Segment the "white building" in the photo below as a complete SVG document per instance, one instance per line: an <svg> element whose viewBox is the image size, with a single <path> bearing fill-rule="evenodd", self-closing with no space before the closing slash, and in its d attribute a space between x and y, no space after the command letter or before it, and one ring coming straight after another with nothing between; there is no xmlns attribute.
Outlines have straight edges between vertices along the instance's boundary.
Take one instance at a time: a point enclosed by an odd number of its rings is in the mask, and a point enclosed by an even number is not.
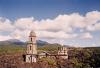
<svg viewBox="0 0 100 68"><path fill-rule="evenodd" d="M47 57L46 54L49 54L45 51L39 54L39 58L42 58Z"/></svg>
<svg viewBox="0 0 100 68"><path fill-rule="evenodd" d="M29 36L29 40L27 44L27 49L26 54L25 61L31 63L32 62L36 62L37 49L36 40L36 35L34 31L31 31Z"/></svg>
<svg viewBox="0 0 100 68"><path fill-rule="evenodd" d="M68 50L67 47L64 46L62 46L58 48L58 55L63 55L59 57L63 58L63 59L68 59ZM64 56L63 56L64 55Z"/></svg>

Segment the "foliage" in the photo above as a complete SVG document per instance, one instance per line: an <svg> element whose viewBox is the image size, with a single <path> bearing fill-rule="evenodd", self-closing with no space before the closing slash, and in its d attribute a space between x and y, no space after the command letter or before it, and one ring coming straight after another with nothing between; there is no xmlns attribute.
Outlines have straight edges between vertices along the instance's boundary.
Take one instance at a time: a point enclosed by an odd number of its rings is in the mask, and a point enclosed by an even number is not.
<svg viewBox="0 0 100 68"><path fill-rule="evenodd" d="M46 57L44 57L39 60L41 61L47 61L49 65L55 65L56 63L56 61L54 59Z"/></svg>
<svg viewBox="0 0 100 68"><path fill-rule="evenodd" d="M100 67L100 48L84 48L80 49L74 49L69 53L71 53L69 57L70 64L73 64L73 67L76 68L96 68Z"/></svg>
<svg viewBox="0 0 100 68"><path fill-rule="evenodd" d="M61 46L57 44L48 44L41 47L38 47L38 50L49 51L57 51L59 49L57 48Z"/></svg>
<svg viewBox="0 0 100 68"><path fill-rule="evenodd" d="M89 48L71 48L73 49L68 51L68 57L69 55L68 60L68 62L67 66L70 66L67 68L99 68L100 66L100 47L89 47L91 48L87 47ZM25 48L26 50L25 46L23 47L24 46L15 45L11 45L7 44L9 45L0 45L0 53L8 54L9 53L17 53L21 52L21 53L25 52ZM46 45L39 47L38 46L38 51L48 51L53 52L51 51L57 52L59 46L60 48L60 45L56 44L46 44ZM46 58L41 58L40 61L47 61L49 65L55 65L56 63L57 62L53 59L45 57Z"/></svg>
<svg viewBox="0 0 100 68"><path fill-rule="evenodd" d="M4 46L0 46L0 53L6 53L4 54L13 53L24 52L25 50L25 48L17 45L16 46L14 45L15 46L11 45L2 45Z"/></svg>

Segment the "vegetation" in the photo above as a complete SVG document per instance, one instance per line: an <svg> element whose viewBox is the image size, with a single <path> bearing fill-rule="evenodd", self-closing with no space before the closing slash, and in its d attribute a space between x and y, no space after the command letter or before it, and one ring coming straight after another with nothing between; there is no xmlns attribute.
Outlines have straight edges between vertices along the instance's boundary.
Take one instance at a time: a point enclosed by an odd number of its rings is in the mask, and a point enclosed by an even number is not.
<svg viewBox="0 0 100 68"><path fill-rule="evenodd" d="M47 44L41 47L38 47L38 50L49 51L57 51L58 49L58 47L62 46L58 44Z"/></svg>
<svg viewBox="0 0 100 68"><path fill-rule="evenodd" d="M100 48L84 48L80 50L76 49L72 49L74 50L69 53L71 53L69 57L70 65L71 65L75 68L99 68L100 66Z"/></svg>
<svg viewBox="0 0 100 68"><path fill-rule="evenodd" d="M66 67L71 68L99 68L100 66L100 47L89 47L91 48L87 47L89 48L72 48L72 50L68 51L68 53L69 57L67 61L62 64L61 62L64 60L60 60L59 62L61 66L65 64ZM26 50L25 46L23 47L24 46L12 45L2 45L4 46L0 45L0 55L2 53L6 54L11 53L17 53L21 52L21 53L25 52L25 48ZM61 46L57 44L53 45L55 44L46 44L48 45L38 47L38 50L41 51L52 51L50 52L54 51L57 51L58 47L59 47ZM40 59L40 61L47 61L49 65L56 65L56 63L57 61L53 59L47 57L45 58Z"/></svg>
<svg viewBox="0 0 100 68"><path fill-rule="evenodd" d="M68 68L99 68L100 66L100 47L89 47L91 48L87 47L89 48L71 48L73 49L68 52L69 54L68 53L69 57L67 62L69 62L67 65ZM57 51L57 47L53 46L49 46L51 45L47 46L49 45L39 48L40 50L53 51ZM48 60L50 59L46 58L43 58L43 60L45 60L50 62L52 62ZM60 60L59 64L61 62ZM53 64L53 63L54 62L50 63Z"/></svg>
<svg viewBox="0 0 100 68"><path fill-rule="evenodd" d="M20 46L16 45L2 45L4 46L0 46L0 53L6 53L4 54L13 53L25 52L25 47Z"/></svg>
<svg viewBox="0 0 100 68"><path fill-rule="evenodd" d="M55 65L56 63L56 61L54 59L46 57L41 58L39 61L44 61L48 62L49 65Z"/></svg>

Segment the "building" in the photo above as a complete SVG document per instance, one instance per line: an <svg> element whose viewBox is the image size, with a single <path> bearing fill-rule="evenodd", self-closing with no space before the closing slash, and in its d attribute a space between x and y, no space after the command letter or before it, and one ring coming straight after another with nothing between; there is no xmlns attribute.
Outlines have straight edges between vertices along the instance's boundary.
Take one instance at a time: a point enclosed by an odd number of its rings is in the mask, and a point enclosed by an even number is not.
<svg viewBox="0 0 100 68"><path fill-rule="evenodd" d="M47 53L48 55L49 53L45 51L40 53L39 54L39 58L42 58L47 57Z"/></svg>
<svg viewBox="0 0 100 68"><path fill-rule="evenodd" d="M31 62L36 62L37 49L36 40L36 35L34 31L31 31L29 35L29 40L27 44L26 54L25 59L25 61L30 63Z"/></svg>
<svg viewBox="0 0 100 68"><path fill-rule="evenodd" d="M36 35L34 31L31 31L29 35L29 41L27 42L26 53L27 54L23 55L24 59L24 61L29 63L36 62L37 62L37 59L40 58L54 56L58 56L64 59L68 59L68 52L67 54L68 49L64 46L59 47L58 50L58 54L50 54L47 52L46 51L39 54L37 54L37 48L36 39Z"/></svg>
<svg viewBox="0 0 100 68"><path fill-rule="evenodd" d="M68 51L67 47L63 46L59 47L58 48L58 55L62 55L63 56L59 56L64 59L68 59Z"/></svg>

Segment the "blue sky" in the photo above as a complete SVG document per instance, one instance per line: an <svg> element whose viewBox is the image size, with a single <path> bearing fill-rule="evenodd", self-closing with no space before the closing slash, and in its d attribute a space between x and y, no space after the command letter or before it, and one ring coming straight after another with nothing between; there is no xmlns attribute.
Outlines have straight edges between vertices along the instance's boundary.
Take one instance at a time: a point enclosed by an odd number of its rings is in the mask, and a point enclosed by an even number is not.
<svg viewBox="0 0 100 68"><path fill-rule="evenodd" d="M77 45L86 46L98 46L100 45L99 41L100 39L99 34L100 36L100 0L0 0L0 37L1 41L4 40L18 37L16 38L23 40L28 34L26 33L30 31L28 30L32 30L34 26L34 24L36 28L34 29L38 35L40 40L41 39L52 43L58 42L59 44L59 40L63 40L62 43L65 44L79 46ZM63 35L58 38L54 36L60 36L58 35ZM26 25L30 25L29 27ZM61 25L59 24L64 23ZM52 34L53 36L49 35ZM60 26L62 27L59 27ZM7 30L8 29L10 30ZM45 33L47 34L44 34ZM68 39L65 39L66 38Z"/></svg>
<svg viewBox="0 0 100 68"><path fill-rule="evenodd" d="M96 10L100 10L99 4L100 6L100 0L0 0L0 16L8 18L12 20L16 19L17 18L24 17L28 17L33 16L37 19L40 19L53 18L60 14L64 14L69 13L69 14L75 12L77 12L83 14L83 15L87 12Z"/></svg>

